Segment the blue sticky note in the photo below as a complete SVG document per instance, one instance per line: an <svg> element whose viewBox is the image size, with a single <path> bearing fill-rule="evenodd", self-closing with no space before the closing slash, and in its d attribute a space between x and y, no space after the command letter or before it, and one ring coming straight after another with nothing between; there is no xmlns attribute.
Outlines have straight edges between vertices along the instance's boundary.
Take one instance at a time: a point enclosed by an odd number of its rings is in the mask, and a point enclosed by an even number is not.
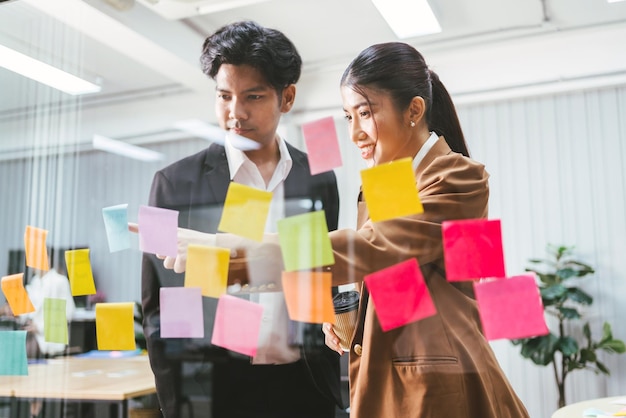
<svg viewBox="0 0 626 418"><path fill-rule="evenodd" d="M102 209L105 226L110 252L115 252L130 248L130 233L128 229L128 217L127 212L128 204L122 204L114 206L106 207Z"/></svg>
<svg viewBox="0 0 626 418"><path fill-rule="evenodd" d="M26 331L21 330L19 331L0 331L0 354L0 376L15 375L28 375L28 365L26 353Z"/></svg>

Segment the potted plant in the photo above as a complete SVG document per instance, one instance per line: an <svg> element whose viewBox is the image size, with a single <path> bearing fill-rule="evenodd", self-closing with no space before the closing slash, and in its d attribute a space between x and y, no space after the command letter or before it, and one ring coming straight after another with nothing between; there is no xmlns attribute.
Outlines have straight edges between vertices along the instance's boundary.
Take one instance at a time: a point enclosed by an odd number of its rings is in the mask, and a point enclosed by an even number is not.
<svg viewBox="0 0 626 418"><path fill-rule="evenodd" d="M521 355L531 360L537 365L544 366L552 365L559 395L558 408L565 406L565 384L567 376L575 370L588 369L596 373L610 375L610 370L598 359L598 350L610 353L624 353L626 349L624 341L613 338L610 324L605 321L602 330L602 336L597 341L593 338L589 321L582 324L582 337L577 338L573 335L581 335L571 331L580 330L582 314L580 307L592 305L593 297L575 285L575 280L596 272L591 266L575 259L573 255L573 247L548 245L547 251L550 257L546 259L532 259L528 261L533 265L525 269L536 274L545 313L556 320L556 330L546 335L532 338L512 340L512 344L521 346Z"/></svg>

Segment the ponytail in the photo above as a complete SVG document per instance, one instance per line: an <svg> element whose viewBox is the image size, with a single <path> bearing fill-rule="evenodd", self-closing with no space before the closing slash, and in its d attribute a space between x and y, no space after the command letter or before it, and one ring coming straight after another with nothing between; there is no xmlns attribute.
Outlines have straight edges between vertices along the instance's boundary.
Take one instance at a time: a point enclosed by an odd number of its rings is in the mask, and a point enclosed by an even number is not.
<svg viewBox="0 0 626 418"><path fill-rule="evenodd" d="M469 158L469 153L455 108L451 98L447 90L440 80L437 74L433 71L429 70L432 88L432 102L427 116L429 129L438 135L444 137L451 150Z"/></svg>

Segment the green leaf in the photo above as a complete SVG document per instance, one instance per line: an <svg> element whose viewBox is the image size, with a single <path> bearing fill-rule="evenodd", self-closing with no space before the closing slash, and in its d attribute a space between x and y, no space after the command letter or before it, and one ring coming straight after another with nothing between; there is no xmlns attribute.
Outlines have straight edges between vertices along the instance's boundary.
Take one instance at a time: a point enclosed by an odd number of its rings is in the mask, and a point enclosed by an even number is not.
<svg viewBox="0 0 626 418"><path fill-rule="evenodd" d="M567 294L570 299L581 304L586 305L591 305L594 299L588 294L580 289L576 287L569 287L567 290Z"/></svg>
<svg viewBox="0 0 626 418"><path fill-rule="evenodd" d="M609 323L608 322L604 322L603 327L603 333L601 341L601 343L607 341L608 341L613 339L611 327Z"/></svg>
<svg viewBox="0 0 626 418"><path fill-rule="evenodd" d="M597 356L593 350L586 348L584 348L580 350L580 361L583 365L584 364L588 362L594 362L597 360Z"/></svg>
<svg viewBox="0 0 626 418"><path fill-rule="evenodd" d="M557 270L556 275L562 279L562 280L566 280L572 277L576 277L577 273L574 269L570 268L560 268L562 269Z"/></svg>
<svg viewBox="0 0 626 418"><path fill-rule="evenodd" d="M601 342L597 348L602 349L609 352L616 353L620 354L626 352L626 346L623 341L614 339L605 342Z"/></svg>
<svg viewBox="0 0 626 418"><path fill-rule="evenodd" d="M583 328L583 332L587 340L591 341L591 333L589 324L588 322L584 324Z"/></svg>
<svg viewBox="0 0 626 418"><path fill-rule="evenodd" d="M535 270L535 273L538 277L542 283L547 284L545 285L550 286L554 285L558 283L558 279L556 275L552 274L548 274L537 272Z"/></svg>
<svg viewBox="0 0 626 418"><path fill-rule="evenodd" d="M522 345L521 354L523 357L531 359L536 364L544 366L550 364L553 360L554 354L556 351L559 340L553 333L547 335L529 339L524 343Z"/></svg>
<svg viewBox="0 0 626 418"><path fill-rule="evenodd" d="M579 348L577 341L574 338L565 336L559 339L558 344L558 349L562 352L564 356L570 356L575 354L578 352Z"/></svg>
<svg viewBox="0 0 626 418"><path fill-rule="evenodd" d="M610 372L606 366L602 363L600 361L596 361L596 365L599 370L600 371L605 374L608 375L610 375Z"/></svg>
<svg viewBox="0 0 626 418"><path fill-rule="evenodd" d="M561 314L564 318L571 319L577 319L581 317L581 316L577 309L573 308L563 307L559 307L558 309Z"/></svg>
<svg viewBox="0 0 626 418"><path fill-rule="evenodd" d="M542 299L550 301L551 300L557 300L563 297L567 292L567 288L560 284L556 284L554 285L545 287L540 289Z"/></svg>

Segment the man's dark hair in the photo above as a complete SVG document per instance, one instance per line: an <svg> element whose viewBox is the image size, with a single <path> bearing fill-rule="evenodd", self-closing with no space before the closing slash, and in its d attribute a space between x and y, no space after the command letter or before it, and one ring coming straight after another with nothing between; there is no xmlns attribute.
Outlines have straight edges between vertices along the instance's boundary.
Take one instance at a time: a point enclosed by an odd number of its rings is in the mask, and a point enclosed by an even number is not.
<svg viewBox="0 0 626 418"><path fill-rule="evenodd" d="M293 43L281 32L277 30L266 28L252 21L242 21L227 25L217 30L205 40L200 60L202 69L205 74L214 79L222 64L243 65L248 65L258 70L270 85L279 93L286 87L297 82L301 73L302 60Z"/></svg>

